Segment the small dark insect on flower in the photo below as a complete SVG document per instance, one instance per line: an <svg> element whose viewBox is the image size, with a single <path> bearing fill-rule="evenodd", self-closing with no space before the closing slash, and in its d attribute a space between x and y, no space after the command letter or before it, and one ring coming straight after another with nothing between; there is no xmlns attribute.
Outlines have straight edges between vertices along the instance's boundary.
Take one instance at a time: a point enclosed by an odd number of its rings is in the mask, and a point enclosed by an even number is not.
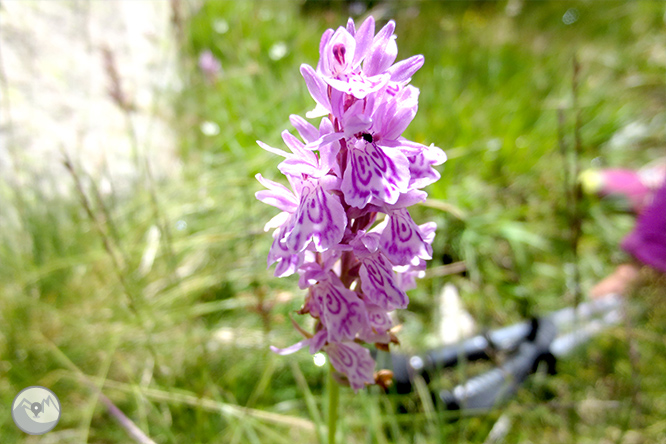
<svg viewBox="0 0 666 444"><path fill-rule="evenodd" d="M362 137L365 141L369 143L373 143L373 137L371 134L367 133L363 133L362 136Z"/></svg>

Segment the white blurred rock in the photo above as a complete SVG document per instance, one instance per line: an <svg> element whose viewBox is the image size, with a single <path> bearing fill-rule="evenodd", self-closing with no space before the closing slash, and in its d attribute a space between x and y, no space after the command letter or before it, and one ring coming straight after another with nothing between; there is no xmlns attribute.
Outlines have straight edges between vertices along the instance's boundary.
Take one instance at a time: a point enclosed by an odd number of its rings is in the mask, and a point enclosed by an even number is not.
<svg viewBox="0 0 666 444"><path fill-rule="evenodd" d="M46 193L65 193L72 183L62 165L63 150L96 181L105 180L121 191L131 191L132 179L142 174L137 168L134 151L148 158L155 177L170 177L179 171L175 150L177 144L165 114L167 94L178 81L176 67L176 46L170 26L170 2L138 0L129 2L95 1L25 1L3 2L0 11L0 40L3 73L6 77L6 86L0 94L0 174L17 186L40 187ZM133 107L131 131L135 133L136 145L132 139L126 116L109 93L110 81L104 54L105 49L111 52L124 95Z"/></svg>
<svg viewBox="0 0 666 444"><path fill-rule="evenodd" d="M476 325L471 315L464 308L457 289L454 285L449 283L444 286L439 298L439 311L440 317L439 336L441 341L445 344L452 344L472 335L476 330Z"/></svg>

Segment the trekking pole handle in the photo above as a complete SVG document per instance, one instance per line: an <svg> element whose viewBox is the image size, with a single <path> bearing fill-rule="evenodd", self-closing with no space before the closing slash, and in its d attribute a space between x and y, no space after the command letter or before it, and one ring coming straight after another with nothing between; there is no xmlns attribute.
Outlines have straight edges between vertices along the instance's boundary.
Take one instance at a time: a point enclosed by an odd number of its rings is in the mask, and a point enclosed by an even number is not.
<svg viewBox="0 0 666 444"><path fill-rule="evenodd" d="M469 409L479 409L490 408L514 394L522 382L526 379L529 374L533 373L540 362L546 361L554 371L554 358L549 351L550 346L557 334L557 329L554 323L547 319L540 319L536 335L533 341L525 341L521 343L516 354L500 366L473 378L449 391L443 390L439 395L440 399L450 410Z"/></svg>

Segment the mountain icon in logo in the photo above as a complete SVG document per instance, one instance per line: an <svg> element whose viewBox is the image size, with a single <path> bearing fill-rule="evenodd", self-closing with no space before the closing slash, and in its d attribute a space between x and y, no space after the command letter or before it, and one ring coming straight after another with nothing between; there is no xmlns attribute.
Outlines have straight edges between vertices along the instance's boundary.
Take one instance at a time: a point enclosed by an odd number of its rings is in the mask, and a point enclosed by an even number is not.
<svg viewBox="0 0 666 444"><path fill-rule="evenodd" d="M50 390L44 387L38 386L32 386L24 389L15 397L12 407L12 417L17 427L26 433L34 435L40 435L48 432L56 426L61 416L61 408L59 400L55 394Z"/></svg>

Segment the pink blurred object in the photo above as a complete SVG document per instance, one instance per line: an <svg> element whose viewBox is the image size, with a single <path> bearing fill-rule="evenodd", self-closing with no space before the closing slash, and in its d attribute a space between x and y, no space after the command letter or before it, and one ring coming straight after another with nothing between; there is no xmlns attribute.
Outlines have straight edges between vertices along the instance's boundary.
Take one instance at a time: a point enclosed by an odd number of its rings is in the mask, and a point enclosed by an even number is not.
<svg viewBox="0 0 666 444"><path fill-rule="evenodd" d="M580 178L585 191L591 194L596 194L602 197L621 197L625 199L634 213L639 214L645 206L651 202L655 192L666 180L666 159L661 159L639 170L621 169L588 170L582 173Z"/></svg>
<svg viewBox="0 0 666 444"><path fill-rule="evenodd" d="M647 265L666 273L666 181L662 181L662 185L653 196L654 197L641 213L638 218L636 226L632 232L624 239L621 245L623 249L631 254L637 259Z"/></svg>
<svg viewBox="0 0 666 444"><path fill-rule="evenodd" d="M582 173L580 177L581 184L586 192L604 197L621 197L626 199L634 212L638 215L635 228L622 242L621 247L641 262L656 269L666 273L666 158L662 158L638 170L620 169L588 170Z"/></svg>
<svg viewBox="0 0 666 444"><path fill-rule="evenodd" d="M628 200L633 210L637 213L641 210L650 192L649 188L643 184L637 171L625 169L607 169L600 172L602 176L603 184L599 194L603 196L622 195Z"/></svg>
<svg viewBox="0 0 666 444"><path fill-rule="evenodd" d="M198 62L199 67L209 81L214 81L220 73L222 69L220 61L217 59L209 49L207 49L200 54Z"/></svg>

